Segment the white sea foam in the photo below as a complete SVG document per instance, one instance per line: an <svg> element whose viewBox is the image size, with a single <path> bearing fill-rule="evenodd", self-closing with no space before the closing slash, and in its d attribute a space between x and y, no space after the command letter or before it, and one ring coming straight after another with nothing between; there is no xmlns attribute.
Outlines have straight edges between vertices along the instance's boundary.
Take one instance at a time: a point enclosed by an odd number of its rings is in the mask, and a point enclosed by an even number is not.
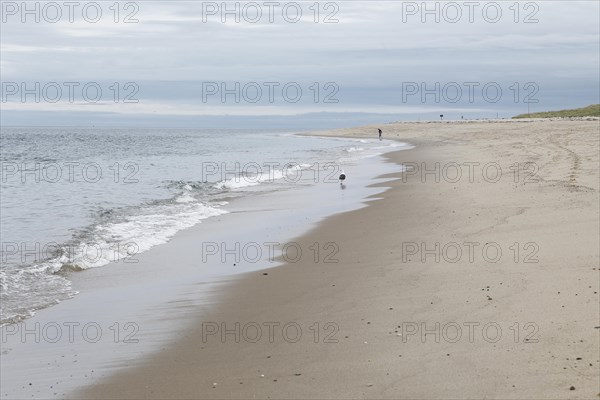
<svg viewBox="0 0 600 400"><path fill-rule="evenodd" d="M165 243L179 231L194 226L202 220L210 217L228 213L225 210L205 205L195 201L190 195L184 195L175 200L180 203L154 206L142 214L128 217L124 220L96 226L89 243L82 243L73 256L61 259L62 264L69 264L82 269L101 266L113 261L117 261L148 250L157 245Z"/></svg>
<svg viewBox="0 0 600 400"><path fill-rule="evenodd" d="M4 307L1 324L15 322L22 318L33 315L34 311L73 296L77 293L71 289L70 280L55 273L66 269L74 271L100 267L114 261L125 260L132 260L136 255L168 241L179 231L193 226L207 218L227 213L227 211L215 206L208 206L197 201L190 195L185 193L172 202L148 207L136 215L131 215L120 220L94 226L84 240L79 243L54 248L58 255L43 262L20 269L0 270L3 306L10 302L9 313ZM17 304L28 304L22 310ZM36 292L36 296L31 296L32 291Z"/></svg>
<svg viewBox="0 0 600 400"><path fill-rule="evenodd" d="M303 163L304 164L296 164L284 169L270 169L265 168L265 171L261 171L259 174L249 175L242 175L240 174L234 177L215 183L213 187L216 189L226 189L233 190L258 185L262 183L272 183L275 181L283 179L288 179L292 180L300 170L310 167L312 165Z"/></svg>
<svg viewBox="0 0 600 400"><path fill-rule="evenodd" d="M360 147L352 147L348 149L346 149L347 152L351 152L364 151L364 148Z"/></svg>

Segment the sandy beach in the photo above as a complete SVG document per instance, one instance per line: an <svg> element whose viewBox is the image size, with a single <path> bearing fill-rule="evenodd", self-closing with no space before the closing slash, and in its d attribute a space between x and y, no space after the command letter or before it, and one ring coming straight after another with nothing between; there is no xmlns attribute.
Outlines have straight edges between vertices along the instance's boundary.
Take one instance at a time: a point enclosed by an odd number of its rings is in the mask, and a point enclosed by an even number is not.
<svg viewBox="0 0 600 400"><path fill-rule="evenodd" d="M391 175L395 180L381 184L388 190L369 201L368 207L330 217L296 241L305 249L318 242L320 254L305 254L299 261L270 269L245 274L231 284L216 309L189 314L196 320L175 342L135 366L71 396L75 398L383 398L403 399L480 398L523 399L596 398L600 395L599 246L599 121L543 121L400 123L381 125L384 136L413 144L416 148L388 154L388 162L405 164L407 171ZM318 133L335 136L374 137L378 127L372 126ZM353 188L349 175L346 190Z"/></svg>

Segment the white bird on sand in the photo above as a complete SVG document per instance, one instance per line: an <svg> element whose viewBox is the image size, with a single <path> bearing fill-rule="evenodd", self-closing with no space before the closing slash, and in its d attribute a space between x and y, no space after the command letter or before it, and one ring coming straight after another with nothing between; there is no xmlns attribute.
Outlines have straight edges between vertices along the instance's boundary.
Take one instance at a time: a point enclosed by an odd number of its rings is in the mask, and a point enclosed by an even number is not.
<svg viewBox="0 0 600 400"><path fill-rule="evenodd" d="M344 180L346 179L346 175L343 169L341 171L340 177L339 175L340 184L343 184Z"/></svg>

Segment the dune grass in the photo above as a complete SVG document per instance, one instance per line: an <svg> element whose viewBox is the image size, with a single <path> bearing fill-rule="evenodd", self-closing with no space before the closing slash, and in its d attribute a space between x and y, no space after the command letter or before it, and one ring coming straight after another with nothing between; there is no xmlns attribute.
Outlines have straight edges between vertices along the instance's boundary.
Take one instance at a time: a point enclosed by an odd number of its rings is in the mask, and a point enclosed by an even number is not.
<svg viewBox="0 0 600 400"><path fill-rule="evenodd" d="M588 116L600 117L600 104L595 104L589 106L575 109L541 112L526 114L522 114L512 117L513 119L526 118L541 118L564 117L590 117Z"/></svg>

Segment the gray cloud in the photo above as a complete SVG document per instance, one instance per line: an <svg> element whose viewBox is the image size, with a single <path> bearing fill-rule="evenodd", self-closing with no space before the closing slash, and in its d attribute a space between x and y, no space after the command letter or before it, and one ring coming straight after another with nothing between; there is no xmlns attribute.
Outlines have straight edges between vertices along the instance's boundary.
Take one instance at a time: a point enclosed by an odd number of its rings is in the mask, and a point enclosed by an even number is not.
<svg viewBox="0 0 600 400"><path fill-rule="evenodd" d="M138 2L135 16L139 23L124 24L121 20L135 8L124 9L126 2L120 2L119 24L113 21L112 2L101 2L103 17L96 23L88 23L77 12L73 24L64 18L54 24L45 21L21 23L19 14L2 16L1 49L2 82L81 82L98 82L107 94L112 81L122 85L133 81L139 88L136 105L111 102L110 98L91 104L82 101L64 104L63 97L56 103L27 101L23 104L17 94L2 104L3 113L59 111L63 113L92 113L139 114L136 120L146 115L227 115L286 115L312 112L387 113L403 116L433 115L444 109L481 116L522 112L525 108L523 86L530 81L538 85L537 102L530 105L534 110L578 106L598 102L599 4L595 1L569 2L544 1L518 3L519 15L515 14L514 2L479 2L470 24L464 2L428 2L428 7L447 11L436 24L433 14L402 15L406 11L421 6L422 2L356 1L320 2L319 23L314 23L313 2L301 2L303 16L299 23L288 23L277 13L274 23L267 23L264 6L262 23L232 22L222 23L219 15L210 15L204 23L202 11L210 2ZM284 100L280 92L273 103L243 101L236 103L230 95L223 104L215 95L209 103L202 102L202 82L246 83L252 82L296 82L303 88L303 96L296 104ZM497 102L488 101L480 94L472 103L464 96L454 104L444 96L438 103L432 94L424 99L419 94L403 99L406 82L424 83L428 88L455 82L462 86L464 82L495 83L503 90L502 98ZM503 16L495 23L487 22L480 10L490 5L499 5ZM335 97L339 103L324 103L322 85L334 82L339 89ZM320 100L315 104L310 87L317 81L321 87ZM460 21L452 24L446 20L456 16L450 12L457 7L463 12ZM338 23L322 23L323 17L335 10ZM521 89L516 102L513 86L516 82ZM522 23L530 13L537 23Z"/></svg>

